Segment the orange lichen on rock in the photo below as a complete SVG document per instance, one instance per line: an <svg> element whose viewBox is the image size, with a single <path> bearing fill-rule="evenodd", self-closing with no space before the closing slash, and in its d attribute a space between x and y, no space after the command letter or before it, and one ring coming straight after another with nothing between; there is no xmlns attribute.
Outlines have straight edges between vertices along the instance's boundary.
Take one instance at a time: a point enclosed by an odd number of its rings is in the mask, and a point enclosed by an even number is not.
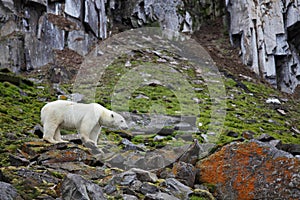
<svg viewBox="0 0 300 200"><path fill-rule="evenodd" d="M284 199L288 199L292 198L300 193L300 190L296 190L293 188L300 188L300 177L299 173L300 163L298 159L290 157L284 152L267 146L262 143L256 142L250 142L248 143L234 143L226 146L209 157L197 163L196 168L200 169L198 182L203 183L214 184L216 187L216 195L221 199L241 199L245 200L250 199L271 198L284 197Z"/></svg>

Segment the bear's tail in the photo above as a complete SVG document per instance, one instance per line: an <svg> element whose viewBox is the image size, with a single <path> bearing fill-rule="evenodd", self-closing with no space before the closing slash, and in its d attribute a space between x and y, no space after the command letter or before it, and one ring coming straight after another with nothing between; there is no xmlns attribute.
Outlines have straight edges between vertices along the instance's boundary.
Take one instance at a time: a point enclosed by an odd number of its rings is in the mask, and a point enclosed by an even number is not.
<svg viewBox="0 0 300 200"><path fill-rule="evenodd" d="M40 116L42 125L44 124L46 115L45 110L48 109L44 106L41 110Z"/></svg>

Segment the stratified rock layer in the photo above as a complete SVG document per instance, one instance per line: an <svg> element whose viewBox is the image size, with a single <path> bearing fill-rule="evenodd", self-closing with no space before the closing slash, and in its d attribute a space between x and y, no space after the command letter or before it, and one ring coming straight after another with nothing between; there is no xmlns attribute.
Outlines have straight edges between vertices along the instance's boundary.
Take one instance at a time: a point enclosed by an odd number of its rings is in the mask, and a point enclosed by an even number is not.
<svg viewBox="0 0 300 200"><path fill-rule="evenodd" d="M230 14L230 34L232 43L241 48L241 52L243 63L250 67L256 73L260 75L265 79L269 81L273 86L278 87L283 91L290 93L294 91L300 81L300 60L299 56L300 44L299 24L300 24L300 1L284 1L280 0L272 1L268 0L258 1L247 0L241 1L235 0L231 0L227 2L227 9Z"/></svg>

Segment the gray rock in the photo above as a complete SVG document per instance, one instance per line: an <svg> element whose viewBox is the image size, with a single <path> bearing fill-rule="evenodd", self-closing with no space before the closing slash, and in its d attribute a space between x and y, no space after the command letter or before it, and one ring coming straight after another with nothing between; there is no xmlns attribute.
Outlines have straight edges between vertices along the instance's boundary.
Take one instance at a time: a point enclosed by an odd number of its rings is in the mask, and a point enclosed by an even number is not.
<svg viewBox="0 0 300 200"><path fill-rule="evenodd" d="M111 158L105 161L108 163L113 167L119 167L121 170L124 166L123 164L125 160L125 159L122 155L118 154L116 155L115 155Z"/></svg>
<svg viewBox="0 0 300 200"><path fill-rule="evenodd" d="M34 2L40 4L44 6L47 6L48 3L47 0L27 0L30 2Z"/></svg>
<svg viewBox="0 0 300 200"><path fill-rule="evenodd" d="M123 140L122 138L121 144L125 145L124 146L124 150L128 151L129 150L136 150L143 151L143 149L129 141L128 139L124 138Z"/></svg>
<svg viewBox="0 0 300 200"><path fill-rule="evenodd" d="M82 30L74 30L70 32L69 32L67 41L68 47L69 49L73 50L79 54L83 56L84 56L91 50L91 46L96 42L94 37L93 37L86 33Z"/></svg>
<svg viewBox="0 0 300 200"><path fill-rule="evenodd" d="M20 200L22 199L17 192L17 190L10 184L4 182L0 182L0 198L1 200L5 200L20 199Z"/></svg>
<svg viewBox="0 0 300 200"><path fill-rule="evenodd" d="M0 32L0 36L4 37L9 35L16 31L18 31L17 24L12 20L10 20L7 22L1 27Z"/></svg>
<svg viewBox="0 0 300 200"><path fill-rule="evenodd" d="M107 19L105 6L106 0L96 0L96 6L98 10L99 16L99 36L102 40L103 39L107 38Z"/></svg>
<svg viewBox="0 0 300 200"><path fill-rule="evenodd" d="M128 171L130 172L134 172L136 175L137 179L143 182L150 182L154 183L157 182L158 178L157 178L156 174L150 172L145 170L136 168L133 168Z"/></svg>
<svg viewBox="0 0 300 200"><path fill-rule="evenodd" d="M99 23L98 19L98 15L94 2L90 0L85 0L85 11L84 22L88 24L91 29L97 37L99 36L99 32L98 23Z"/></svg>
<svg viewBox="0 0 300 200"><path fill-rule="evenodd" d="M10 165L11 164L13 166L18 166L16 167L23 166L28 166L30 162L25 158L20 157L12 154L9 154Z"/></svg>
<svg viewBox="0 0 300 200"><path fill-rule="evenodd" d="M69 15L73 17L78 18L81 16L82 4L82 0L66 0L65 3L65 8L64 12Z"/></svg>
<svg viewBox="0 0 300 200"><path fill-rule="evenodd" d="M272 156L272 158L276 159L277 158L283 157L288 158L293 158L293 155L292 154L282 150L280 150L268 143L263 142L253 139L254 140L250 140L250 142L255 142L259 145L261 146L265 146L269 147L269 151L268 154Z"/></svg>
<svg viewBox="0 0 300 200"><path fill-rule="evenodd" d="M145 169L149 170L152 169L156 169L164 167L166 162L165 163L165 159L163 155L155 154L151 155L149 155L145 161Z"/></svg>
<svg viewBox="0 0 300 200"><path fill-rule="evenodd" d="M300 145L298 144L285 144L279 143L275 146L279 149L290 153L295 156L298 155L300 155Z"/></svg>
<svg viewBox="0 0 300 200"><path fill-rule="evenodd" d="M40 17L39 22L39 27L37 37L42 43L47 44L48 49L49 48L61 50L64 48L65 42L65 31L56 26L46 19L46 18L44 15Z"/></svg>
<svg viewBox="0 0 300 200"><path fill-rule="evenodd" d="M2 0L3 6L10 11L14 13L16 13L15 5L13 0Z"/></svg>
<svg viewBox="0 0 300 200"><path fill-rule="evenodd" d="M146 182L147 183L144 183L141 185L140 192L145 195L148 194L153 194L159 192L159 190L157 186L150 184Z"/></svg>
<svg viewBox="0 0 300 200"><path fill-rule="evenodd" d="M117 190L116 186L109 184L107 185L103 188L103 189L105 193L109 195L115 192L116 190L117 192Z"/></svg>
<svg viewBox="0 0 300 200"><path fill-rule="evenodd" d="M272 140L275 140L275 138L267 134L263 134L259 136L256 138L256 139L263 142L268 142Z"/></svg>
<svg viewBox="0 0 300 200"><path fill-rule="evenodd" d="M193 144L189 146L189 148L184 152L183 153L178 159L178 161L179 161L192 164L192 165L196 164L196 163L198 159L200 147L200 145L198 141L198 140L195 139Z"/></svg>
<svg viewBox="0 0 300 200"><path fill-rule="evenodd" d="M147 200L179 200L179 198L177 198L174 196L167 194L168 193L158 192L160 193L150 194L146 194L144 199Z"/></svg>
<svg viewBox="0 0 300 200"><path fill-rule="evenodd" d="M122 194L123 200L138 200L138 198L136 196L132 195L124 194L123 196Z"/></svg>
<svg viewBox="0 0 300 200"><path fill-rule="evenodd" d="M32 182L41 183L45 181L49 183L58 184L60 180L57 178L52 176L51 174L42 172L38 172L28 169L24 168L20 168L17 172L17 175L23 178L25 178Z"/></svg>
<svg viewBox="0 0 300 200"><path fill-rule="evenodd" d="M62 198L66 200L101 200L106 199L103 194L102 188L96 184L95 184L90 181L86 180L80 176L75 174L67 174L65 178L64 178L61 186L61 190Z"/></svg>
<svg viewBox="0 0 300 200"><path fill-rule="evenodd" d="M165 180L166 181L161 184L167 188L163 189L166 191L164 192L171 194L180 199L184 199L185 200L189 199L189 195L193 193L193 191L187 186L183 184L177 180L173 178L169 178Z"/></svg>
<svg viewBox="0 0 300 200"><path fill-rule="evenodd" d="M37 39L34 34L30 33L26 33L25 36L25 51L29 53L24 55L26 55L26 64L29 65L27 68L38 68L54 61L53 53L51 48L45 43L44 42Z"/></svg>
<svg viewBox="0 0 300 200"><path fill-rule="evenodd" d="M9 37L0 41L0 68L7 68L11 70L13 72L19 72L22 67L25 60L24 53L25 55L24 48L23 50L24 44L23 37ZM26 70L26 67L22 69Z"/></svg>
<svg viewBox="0 0 300 200"><path fill-rule="evenodd" d="M193 187L194 185L196 174L196 170L194 166L188 163L180 162L174 163L172 171L175 176L175 178L184 184L190 187Z"/></svg>

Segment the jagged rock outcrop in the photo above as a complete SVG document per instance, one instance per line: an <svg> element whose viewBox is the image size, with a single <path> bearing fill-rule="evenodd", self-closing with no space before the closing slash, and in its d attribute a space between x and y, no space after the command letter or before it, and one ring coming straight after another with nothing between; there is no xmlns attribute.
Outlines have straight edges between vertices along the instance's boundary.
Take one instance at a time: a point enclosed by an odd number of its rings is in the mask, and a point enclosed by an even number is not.
<svg viewBox="0 0 300 200"><path fill-rule="evenodd" d="M35 0L24 1L2 0L0 3L0 14L0 68L9 68L14 72L16 72L39 68L48 64L56 64L55 50L70 49L83 56L87 54L96 43L98 39L103 39L107 37L107 23L105 9L105 0L99 0L96 1L88 0L83 1L79 0L53 1Z"/></svg>
<svg viewBox="0 0 300 200"><path fill-rule="evenodd" d="M299 1L284 1L280 0L272 1L268 0L260 1L250 1L246 0L242 1L230 0L227 3L227 9L230 14L230 30L231 42L236 46L240 46L243 63L251 68L254 72L270 82L274 87L278 87L285 92L292 93L300 82L300 59L299 55L300 45L299 31L300 17L300 5Z"/></svg>
<svg viewBox="0 0 300 200"><path fill-rule="evenodd" d="M0 53L0 68L9 68L14 72L24 71L39 68L49 64L54 64L57 62L55 50L71 49L80 55L85 56L97 42L100 39L105 39L112 33L116 33L123 30L145 26L159 26L176 31L188 32L191 33L195 30L199 29L201 23L206 19L212 18L220 14L222 9L222 3L219 1L178 1L142 0L125 1L115 0L68 0L56 1L34 0L23 1L9 0L0 0ZM120 30L119 26L125 28Z"/></svg>
<svg viewBox="0 0 300 200"><path fill-rule="evenodd" d="M134 27L140 27L146 25L158 26L176 31L180 31L188 33L191 33L199 29L202 23L206 20L214 19L216 17L221 16L224 12L224 1L216 0L211 1L207 0L198 1L190 0L187 1L177 0L176 1L170 0L163 1L159 0L135 0L128 2L120 0L109 0L110 10L109 16L116 22L121 23L125 23Z"/></svg>

